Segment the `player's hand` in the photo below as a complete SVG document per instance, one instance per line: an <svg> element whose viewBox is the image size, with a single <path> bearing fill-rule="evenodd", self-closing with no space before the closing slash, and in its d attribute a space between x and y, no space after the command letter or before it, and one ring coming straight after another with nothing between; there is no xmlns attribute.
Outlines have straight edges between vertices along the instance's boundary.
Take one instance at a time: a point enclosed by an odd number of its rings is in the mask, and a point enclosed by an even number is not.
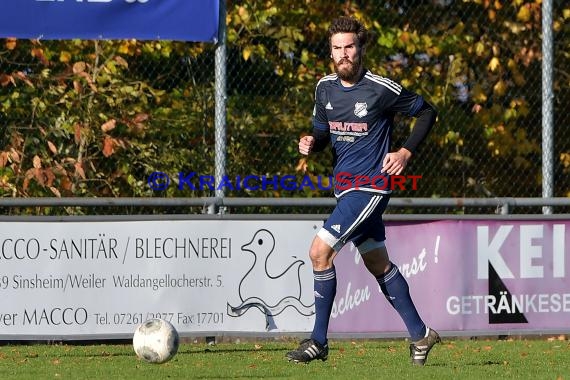
<svg viewBox="0 0 570 380"><path fill-rule="evenodd" d="M397 175L401 174L407 165L408 160L411 158L412 153L405 148L401 148L400 150L396 152L388 153L385 157L383 163L382 171L390 175Z"/></svg>
<svg viewBox="0 0 570 380"><path fill-rule="evenodd" d="M312 150L315 140L313 136L303 136L299 141L299 143L298 148L300 153L304 155L308 155Z"/></svg>

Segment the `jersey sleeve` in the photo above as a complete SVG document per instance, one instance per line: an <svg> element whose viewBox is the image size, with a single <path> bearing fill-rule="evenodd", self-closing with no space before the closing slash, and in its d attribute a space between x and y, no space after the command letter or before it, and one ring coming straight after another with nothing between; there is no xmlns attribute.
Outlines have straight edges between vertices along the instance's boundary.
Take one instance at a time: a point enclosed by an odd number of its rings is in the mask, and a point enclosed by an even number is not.
<svg viewBox="0 0 570 380"><path fill-rule="evenodd" d="M313 128L322 131L329 131L328 119L326 113L326 109L327 97L326 92L321 81L316 87L315 92L315 100L313 112Z"/></svg>
<svg viewBox="0 0 570 380"><path fill-rule="evenodd" d="M415 153L418 148L423 142L432 128L436 120L437 112L428 102L424 100L422 96L402 88L401 92L392 106L393 112L397 112L408 116L416 118L416 123L410 135L404 144L403 147L413 153Z"/></svg>
<svg viewBox="0 0 570 380"><path fill-rule="evenodd" d="M401 88L400 93L394 98L390 108L392 112L404 114L404 115L413 117L417 115L424 103L423 97L402 87Z"/></svg>
<svg viewBox="0 0 570 380"><path fill-rule="evenodd" d="M433 106L423 99L423 97L402 87L397 83L385 78L381 78L381 83L385 92L383 99L385 99L385 105L389 112L394 114L399 113L408 116L416 118L416 123L410 135L403 146L405 148L411 152L414 153L427 136L436 121L437 113Z"/></svg>

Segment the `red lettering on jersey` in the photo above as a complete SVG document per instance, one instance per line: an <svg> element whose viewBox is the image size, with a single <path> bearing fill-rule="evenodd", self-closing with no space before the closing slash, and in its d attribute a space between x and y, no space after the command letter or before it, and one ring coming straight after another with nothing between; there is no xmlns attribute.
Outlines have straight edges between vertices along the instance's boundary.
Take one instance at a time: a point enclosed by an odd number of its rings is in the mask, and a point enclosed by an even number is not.
<svg viewBox="0 0 570 380"><path fill-rule="evenodd" d="M367 123L345 123L345 125L348 131L357 132L364 132L368 131L368 127Z"/></svg>
<svg viewBox="0 0 570 380"><path fill-rule="evenodd" d="M344 122L329 121L329 127L331 131L348 132L360 132L360 133L368 131L368 123L349 122L343 123Z"/></svg>
<svg viewBox="0 0 570 380"><path fill-rule="evenodd" d="M338 122L330 121L329 123L329 127L331 131L337 131L341 130L342 126L342 122Z"/></svg>

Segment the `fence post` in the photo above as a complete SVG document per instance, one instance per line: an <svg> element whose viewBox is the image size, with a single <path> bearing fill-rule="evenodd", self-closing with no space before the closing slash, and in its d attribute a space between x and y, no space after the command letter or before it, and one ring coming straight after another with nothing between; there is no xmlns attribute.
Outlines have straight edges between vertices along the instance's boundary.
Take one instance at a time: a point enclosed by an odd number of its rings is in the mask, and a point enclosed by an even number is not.
<svg viewBox="0 0 570 380"><path fill-rule="evenodd" d="M227 67L226 58L226 39L227 35L226 20L226 0L220 0L219 7L219 26L218 39L215 51L215 146L215 185L216 183L215 197L219 198L223 198L225 194L224 188L218 189L218 184L222 183L222 179L226 173L226 102L227 98L226 87L226 71ZM219 207L216 212L223 213L224 207Z"/></svg>
<svg viewBox="0 0 570 380"><path fill-rule="evenodd" d="M222 179L225 175L226 155L226 101L227 97L226 90L226 37L227 33L226 28L226 0L220 0L219 5L219 22L218 39L215 51L215 187L215 197L223 200L225 194L224 187L218 190L218 184L222 183ZM208 205L208 214L223 213L225 207L220 207L214 202ZM205 340L208 345L214 345L216 342L216 336L206 336Z"/></svg>
<svg viewBox="0 0 570 380"><path fill-rule="evenodd" d="M553 82L553 44L552 21L552 0L544 0L542 3L542 103L542 198L548 198L553 197ZM543 214L552 214L552 206L543 206Z"/></svg>

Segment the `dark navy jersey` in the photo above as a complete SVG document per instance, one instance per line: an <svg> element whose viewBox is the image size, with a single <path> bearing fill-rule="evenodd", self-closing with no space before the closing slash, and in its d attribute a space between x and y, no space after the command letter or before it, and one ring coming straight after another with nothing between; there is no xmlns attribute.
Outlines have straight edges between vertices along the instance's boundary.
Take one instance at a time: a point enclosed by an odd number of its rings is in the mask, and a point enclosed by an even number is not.
<svg viewBox="0 0 570 380"><path fill-rule="evenodd" d="M381 172L384 157L390 152L394 117L397 112L409 116L415 116L425 102L421 96L407 90L396 82L365 70L364 74L358 82L351 87L344 87L336 74L325 76L317 84L315 94L315 105L313 113L313 128L330 134L333 153L333 173L335 180L335 196L340 196L348 191L360 190L384 193L391 193L387 174Z"/></svg>

